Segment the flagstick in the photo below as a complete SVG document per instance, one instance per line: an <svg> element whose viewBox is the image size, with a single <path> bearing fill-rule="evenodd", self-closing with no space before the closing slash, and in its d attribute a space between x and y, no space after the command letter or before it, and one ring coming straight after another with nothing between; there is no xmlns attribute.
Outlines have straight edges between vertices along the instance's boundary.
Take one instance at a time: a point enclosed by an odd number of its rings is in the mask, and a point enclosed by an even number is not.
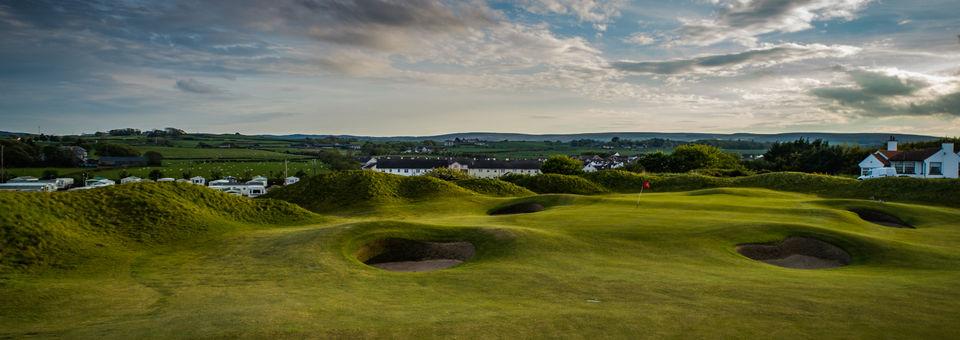
<svg viewBox="0 0 960 340"><path fill-rule="evenodd" d="M640 200L641 197L643 192L644 187L642 186L641 185L641 190L639 194L638 195L638 199L636 204L636 208L639 208Z"/></svg>

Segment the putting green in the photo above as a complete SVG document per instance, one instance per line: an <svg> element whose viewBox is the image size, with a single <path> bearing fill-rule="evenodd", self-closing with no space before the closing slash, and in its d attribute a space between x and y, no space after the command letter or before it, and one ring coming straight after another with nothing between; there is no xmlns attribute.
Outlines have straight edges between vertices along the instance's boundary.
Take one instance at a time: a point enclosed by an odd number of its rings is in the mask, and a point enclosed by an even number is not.
<svg viewBox="0 0 960 340"><path fill-rule="evenodd" d="M463 194L417 201L397 200L372 209L290 222L225 216L196 210L205 226L222 217L226 224L168 242L136 242L117 236L99 236L88 229L64 229L60 238L97 236L101 246L49 248L76 253L76 261L63 265L0 271L0 337L162 338L255 337L538 338L542 337L809 338L959 338L960 330L960 209L856 200L823 199L816 196L759 189L727 188L694 192L642 194L593 196L553 195L516 199ZM470 242L477 254L455 267L429 272L391 272L362 263L364 247L373 241L393 238L439 242ZM792 236L814 237L844 249L852 257L848 266L826 269L790 269L752 260L736 252L739 244L778 242ZM860 207L885 211L908 220L917 229L891 228L864 221L848 209ZM488 210L514 201L561 202L537 213L489 216ZM7 214L3 230L16 230L17 218Z"/></svg>

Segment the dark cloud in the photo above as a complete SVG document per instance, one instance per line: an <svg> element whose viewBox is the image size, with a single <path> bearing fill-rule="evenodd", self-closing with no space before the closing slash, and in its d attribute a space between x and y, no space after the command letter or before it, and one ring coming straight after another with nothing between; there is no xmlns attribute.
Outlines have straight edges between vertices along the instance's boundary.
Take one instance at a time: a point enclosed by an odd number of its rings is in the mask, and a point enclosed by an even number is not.
<svg viewBox="0 0 960 340"><path fill-rule="evenodd" d="M184 79L177 80L174 87L184 92L202 94L212 94L223 93L223 90L215 86L198 81L192 78Z"/></svg>
<svg viewBox="0 0 960 340"><path fill-rule="evenodd" d="M749 66L767 66L807 59L845 56L855 53L858 49L847 46L806 45L790 44L784 44L774 47L770 47L729 54L710 55L688 59L682 59L663 61L652 61L638 62L624 61L611 63L612 67L618 70L629 72L663 75L702 74L720 74L740 69Z"/></svg>
<svg viewBox="0 0 960 340"><path fill-rule="evenodd" d="M918 96L917 92L932 86L924 80L903 76L891 75L886 73L866 70L850 70L846 71L854 82L854 86L846 87L833 87L819 88L811 90L812 95L825 100L844 109L851 110L861 115L868 116L942 115L949 115L960 116L960 92L931 97Z"/></svg>

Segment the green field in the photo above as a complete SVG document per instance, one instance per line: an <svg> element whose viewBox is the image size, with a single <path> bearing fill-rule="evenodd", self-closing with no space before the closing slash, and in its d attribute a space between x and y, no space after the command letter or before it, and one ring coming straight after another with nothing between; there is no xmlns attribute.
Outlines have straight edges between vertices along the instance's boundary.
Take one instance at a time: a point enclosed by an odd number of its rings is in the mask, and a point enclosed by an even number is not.
<svg viewBox="0 0 960 340"><path fill-rule="evenodd" d="M524 190L498 190L526 195L522 198L481 195L454 184L429 178L401 179L388 174L356 173L310 179L268 196L302 204L314 213L275 199L247 200L184 184L148 183L77 192L45 194L0 193L0 218L6 250L0 250L0 337L135 338L366 338L557 338L885 338L940 339L960 336L960 210L946 207L826 197L758 188L715 188L696 191L591 195L534 195ZM357 257L369 242L387 238L472 242L478 255L459 266L439 271L415 273L390 272L363 264ZM854 258L848 267L814 270L782 268L748 259L734 251L738 244L776 241L799 234L839 245ZM893 228L866 222L846 209L866 206L898 216L917 229ZM528 214L489 216L487 210L519 200L543 204L547 210Z"/></svg>

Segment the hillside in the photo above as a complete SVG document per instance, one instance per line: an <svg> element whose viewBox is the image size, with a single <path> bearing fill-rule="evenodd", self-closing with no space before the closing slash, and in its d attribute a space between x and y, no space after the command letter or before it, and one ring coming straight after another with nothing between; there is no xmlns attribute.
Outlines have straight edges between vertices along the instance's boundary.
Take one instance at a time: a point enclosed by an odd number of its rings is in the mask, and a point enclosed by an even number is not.
<svg viewBox="0 0 960 340"><path fill-rule="evenodd" d="M297 204L311 211L325 213L351 211L361 211L385 205L396 204L472 195L473 192L446 181L427 176L413 176L409 177L362 170L353 170L324 174L305 178L295 185L271 191L263 197L278 199Z"/></svg>
<svg viewBox="0 0 960 340"><path fill-rule="evenodd" d="M223 231L242 224L278 224L301 223L317 219L314 215L294 205L276 200L254 200L230 195L191 184L179 183L135 183L88 190L45 194L37 193L0 192L0 207L4 208L0 216L0 271L46 265L65 266L74 264L75 256L94 254L173 242L202 236L210 232Z"/></svg>
<svg viewBox="0 0 960 340"><path fill-rule="evenodd" d="M744 133L719 134L715 133L677 133L655 132L614 132L559 134L532 134L510 133L480 132L468 132L437 135L417 136L387 136L383 137L351 135L319 135L303 134L281 135L263 135L270 138L289 139L320 138L327 137L354 138L359 140L380 141L416 141L429 140L440 141L457 139L477 139L489 141L499 141L503 140L518 141L555 141L568 142L573 140L588 139L608 141L615 137L623 139L639 140L657 138L684 141L690 141L706 139L737 140L751 140L759 142L793 141L800 138L815 139L821 139L836 144L855 144L867 146L874 146L894 135L900 142L929 141L939 137L910 134L886 133L847 133L803 132L770 134Z"/></svg>

